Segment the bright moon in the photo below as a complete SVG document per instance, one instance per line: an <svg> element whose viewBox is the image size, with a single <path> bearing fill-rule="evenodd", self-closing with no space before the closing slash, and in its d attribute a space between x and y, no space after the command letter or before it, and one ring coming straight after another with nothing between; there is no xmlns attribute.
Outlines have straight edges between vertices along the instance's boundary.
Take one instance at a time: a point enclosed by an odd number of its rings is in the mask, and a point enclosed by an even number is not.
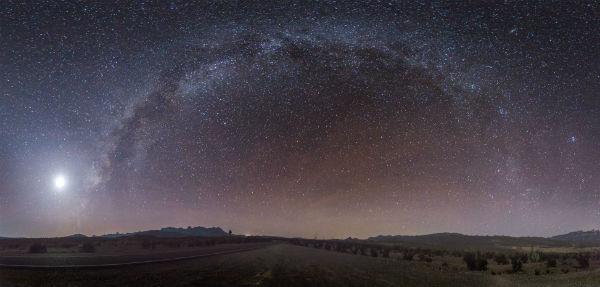
<svg viewBox="0 0 600 287"><path fill-rule="evenodd" d="M63 175L59 175L54 178L54 185L57 190L62 190L67 185L67 181L65 177Z"/></svg>

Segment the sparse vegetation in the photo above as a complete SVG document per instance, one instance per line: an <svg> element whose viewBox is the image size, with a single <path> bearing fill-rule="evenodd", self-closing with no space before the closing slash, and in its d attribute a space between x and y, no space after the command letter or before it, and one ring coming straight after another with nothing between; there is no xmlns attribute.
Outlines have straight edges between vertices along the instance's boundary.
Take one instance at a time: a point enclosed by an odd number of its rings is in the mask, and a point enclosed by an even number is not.
<svg viewBox="0 0 600 287"><path fill-rule="evenodd" d="M337 240L280 239L282 241L287 241L296 245L318 249L330 256L350 256L384 263L395 268L413 268L430 274L457 274L464 277L467 273L517 282L521 282L519 278L537 278L543 280L557 276L586 274L596 271L595 267L600 259L600 252L591 249L580 252L565 252L559 253L539 250L532 248L526 252L522 249L512 250L477 251L434 249L420 247L378 243L359 239ZM106 249L119 250L138 249L142 252L149 252L187 248L206 248L223 243L248 242L257 239L226 235L221 238L164 238L144 236L108 239L104 238L87 238L28 240L6 240L0 243L0 252L28 252L55 253L82 252L102 254ZM286 275L289 271L285 265L276 272ZM29 248L22 247L21 251L12 249L19 246L29 246Z"/></svg>

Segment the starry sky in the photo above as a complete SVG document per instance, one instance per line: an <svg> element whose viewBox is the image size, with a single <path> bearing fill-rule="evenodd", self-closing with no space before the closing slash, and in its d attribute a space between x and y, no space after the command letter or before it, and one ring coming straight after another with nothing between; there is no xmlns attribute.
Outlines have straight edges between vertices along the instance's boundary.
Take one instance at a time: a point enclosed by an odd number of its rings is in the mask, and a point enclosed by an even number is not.
<svg viewBox="0 0 600 287"><path fill-rule="evenodd" d="M0 10L0 236L61 236L75 233L100 234L173 226L220 226L240 234L261 234L326 238L365 237L381 234L421 234L437 232L548 236L581 229L600 228L600 1L512 1L462 4L457 2L335 1L5 1Z"/></svg>

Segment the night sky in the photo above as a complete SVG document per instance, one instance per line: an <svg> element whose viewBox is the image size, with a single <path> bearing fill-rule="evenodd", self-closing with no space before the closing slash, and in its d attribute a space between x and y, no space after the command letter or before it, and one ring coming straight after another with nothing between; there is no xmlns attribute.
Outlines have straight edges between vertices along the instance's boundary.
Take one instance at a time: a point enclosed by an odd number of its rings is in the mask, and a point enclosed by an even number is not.
<svg viewBox="0 0 600 287"><path fill-rule="evenodd" d="M321 1L317 2L219 1L198 3L135 1L68 1L29 2L7 0L0 5L0 236L61 236L75 233L94 234L132 231L170 226L220 226L239 234L262 234L327 238L366 237L381 234L421 234L437 232L544 236L600 226L600 2L550 1L461 4L454 1L430 3Z"/></svg>

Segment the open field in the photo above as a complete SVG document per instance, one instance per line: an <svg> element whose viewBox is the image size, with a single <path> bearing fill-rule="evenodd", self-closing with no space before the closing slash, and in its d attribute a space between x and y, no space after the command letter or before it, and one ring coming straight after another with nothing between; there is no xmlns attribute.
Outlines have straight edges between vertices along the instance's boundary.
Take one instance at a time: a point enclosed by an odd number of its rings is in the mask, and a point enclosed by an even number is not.
<svg viewBox="0 0 600 287"><path fill-rule="evenodd" d="M398 260L394 259L349 254L286 244L278 244L261 249L233 254L221 255L175 262L171 262L93 270L62 269L56 270L28 270L0 269L0 278L1 286L167 286L598 286L600 282L600 273L596 262L588 271L574 270L566 274L559 271L560 266L552 270L550 274L543 272L539 275L534 275L534 269L543 267L532 264L526 264L524 271L517 274L503 273L499 275L492 275L494 271L511 269L507 266L498 266L492 263L488 271L467 271L464 264L460 258L451 256L437 257L431 262Z"/></svg>
<svg viewBox="0 0 600 287"><path fill-rule="evenodd" d="M270 243L248 243L246 244L225 244L213 246L188 248L176 250L167 250L143 253L129 253L118 255L114 254L110 255L105 254L85 253L63 253L55 254L49 253L12 256L0 256L0 267L30 268L39 267L39 268L56 267L66 268L71 267L102 267L116 265L123 265L146 264L167 261L184 260L199 257L240 252L262 248Z"/></svg>

